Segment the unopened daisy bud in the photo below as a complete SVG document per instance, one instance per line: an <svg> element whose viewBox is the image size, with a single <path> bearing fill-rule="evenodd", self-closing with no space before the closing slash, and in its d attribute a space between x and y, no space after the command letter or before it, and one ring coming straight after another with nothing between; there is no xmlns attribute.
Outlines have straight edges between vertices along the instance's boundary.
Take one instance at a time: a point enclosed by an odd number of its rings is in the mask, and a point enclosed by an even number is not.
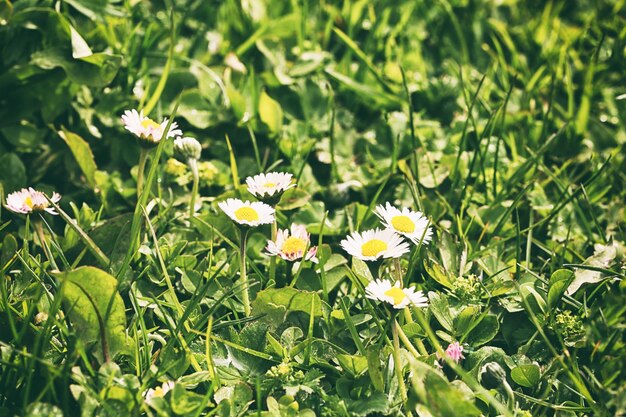
<svg viewBox="0 0 626 417"><path fill-rule="evenodd" d="M190 137L180 137L175 139L174 144L174 149L176 153L181 159L186 161L190 159L194 159L196 160L200 159L202 148L200 144L197 139Z"/></svg>
<svg viewBox="0 0 626 417"><path fill-rule="evenodd" d="M24 214L29 214L33 212L40 212L44 211L54 215L58 214L50 204L44 193L30 187L9 194L6 199L6 208L15 213ZM54 192L50 200L56 204L60 201L61 197L58 193Z"/></svg>

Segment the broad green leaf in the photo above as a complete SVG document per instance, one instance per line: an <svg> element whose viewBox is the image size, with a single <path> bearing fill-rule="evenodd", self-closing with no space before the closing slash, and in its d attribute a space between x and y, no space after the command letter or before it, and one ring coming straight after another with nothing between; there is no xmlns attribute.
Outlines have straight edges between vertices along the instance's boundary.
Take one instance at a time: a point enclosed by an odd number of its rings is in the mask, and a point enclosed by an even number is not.
<svg viewBox="0 0 626 417"><path fill-rule="evenodd" d="M499 330L499 324L497 316L493 315L486 315L480 322L469 334L467 338L468 343L473 346L480 346L485 344L492 340L497 334Z"/></svg>
<svg viewBox="0 0 626 417"><path fill-rule="evenodd" d="M530 282L523 284L519 286L519 290L521 297L523 297L532 311L534 315L545 314L547 311L547 306L545 301L541 295L537 291L534 287L534 284Z"/></svg>
<svg viewBox="0 0 626 417"><path fill-rule="evenodd" d="M379 350L374 347L370 347L367 351L367 368L370 379L375 389L380 392L384 392L385 387L384 380L383 372L381 364L379 357Z"/></svg>
<svg viewBox="0 0 626 417"><path fill-rule="evenodd" d="M525 387L531 388L537 385L541 377L540 372L540 367L534 364L529 364L527 365L521 365L516 367L512 369L511 374L511 378L518 384Z"/></svg>
<svg viewBox="0 0 626 417"><path fill-rule="evenodd" d="M428 293L428 297L430 302L430 309L433 314L441 325L449 332L453 332L453 320L448 303L447 297L444 295L432 291Z"/></svg>
<svg viewBox="0 0 626 417"><path fill-rule="evenodd" d="M279 103L273 99L264 91L260 94L259 105L259 115L262 121L274 135L281 131L283 120L283 112Z"/></svg>
<svg viewBox="0 0 626 417"><path fill-rule="evenodd" d="M59 136L64 140L70 149L77 163L81 169L89 185L93 189L95 186L95 173L97 169L93 154L89 145L83 138L76 134L68 131L64 127L62 130L58 131Z"/></svg>
<svg viewBox="0 0 626 417"><path fill-rule="evenodd" d="M360 375L368 369L368 361L366 357L359 355L336 354L337 360L343 369L349 373L354 376Z"/></svg>
<svg viewBox="0 0 626 417"><path fill-rule="evenodd" d="M549 287L547 299L548 307L552 308L556 306L572 281L575 275L572 271L564 269L559 269L552 274L549 281Z"/></svg>
<svg viewBox="0 0 626 417"><path fill-rule="evenodd" d="M203 396L186 390L181 384L176 384L171 394L171 402L172 411L178 415L186 416L192 414L196 409L202 405L203 400Z"/></svg>
<svg viewBox="0 0 626 417"><path fill-rule="evenodd" d="M123 350L126 344L126 318L123 300L117 291L117 279L96 267L86 266L70 271L55 274L62 286L62 296L67 314L75 329L77 336L87 345L94 345L98 348L94 351L102 359L107 354L112 358L119 352Z"/></svg>
<svg viewBox="0 0 626 417"><path fill-rule="evenodd" d="M321 304L321 298L314 292L301 291L290 287L282 288L270 288L259 292L252 304L252 311L253 315L267 314L269 318L279 319L279 323L283 321L285 316L290 312L300 311L310 315L311 309L311 303L315 303L314 308L314 316L318 317L322 315Z"/></svg>
<svg viewBox="0 0 626 417"><path fill-rule="evenodd" d="M282 210L293 210L305 206L311 198L311 195L306 191L301 188L291 188L285 192L276 208Z"/></svg>
<svg viewBox="0 0 626 417"><path fill-rule="evenodd" d="M6 153L0 156L0 183L5 193L10 193L25 186L27 178L26 173L26 169L20 158L14 153Z"/></svg>
<svg viewBox="0 0 626 417"><path fill-rule="evenodd" d="M360 279L363 284L366 285L370 282L374 280L374 279L368 266L367 263L357 258L353 257L352 260L352 270L356 276Z"/></svg>

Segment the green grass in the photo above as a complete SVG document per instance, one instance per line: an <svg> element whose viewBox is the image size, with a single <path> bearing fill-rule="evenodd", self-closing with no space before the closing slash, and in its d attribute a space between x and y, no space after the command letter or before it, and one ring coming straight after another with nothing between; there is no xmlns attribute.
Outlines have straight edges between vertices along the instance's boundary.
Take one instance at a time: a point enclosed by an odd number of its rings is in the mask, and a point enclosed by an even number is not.
<svg viewBox="0 0 626 417"><path fill-rule="evenodd" d="M0 1L0 277L0 416L398 416L620 416L626 412L625 286L625 171L626 115L624 2L441 0L437 2L413 1L100 1ZM277 229L305 224L320 262L295 264L266 256L265 246L273 232L270 224L251 229L243 246L240 231L216 204L229 198L254 199L245 186L246 177L269 171L291 172L298 183L277 203ZM425 213L435 237L394 261L363 262L344 251L339 243L349 233L382 227L373 210L385 202ZM194 175L184 159L177 162L171 138L149 151L142 187L138 189L140 146L119 120L125 109L142 109L158 122L167 117L204 146L198 167L200 209L190 217ZM396 279L428 295L429 307L393 311L365 296L368 283L377 278ZM59 216L14 214L4 204L8 194L29 185L48 194L60 192ZM458 340L465 358L456 364L443 351ZM147 392L172 382L169 393L147 399ZM250 290L251 315L245 313L243 290ZM239 278L242 256L247 266L247 285Z"/></svg>

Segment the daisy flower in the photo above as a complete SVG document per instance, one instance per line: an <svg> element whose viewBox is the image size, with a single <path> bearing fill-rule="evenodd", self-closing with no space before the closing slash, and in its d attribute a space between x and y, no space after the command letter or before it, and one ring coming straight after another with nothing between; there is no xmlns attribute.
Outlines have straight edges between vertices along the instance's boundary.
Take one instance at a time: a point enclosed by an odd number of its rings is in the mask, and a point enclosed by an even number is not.
<svg viewBox="0 0 626 417"><path fill-rule="evenodd" d="M259 202L251 202L247 201L243 202L242 200L230 198L217 204L223 212L229 216L232 220L241 225L249 226L253 227L264 224L269 224L274 222L274 209L265 203Z"/></svg>
<svg viewBox="0 0 626 417"><path fill-rule="evenodd" d="M345 239L340 242L343 249L351 255L359 259L366 261L372 261L381 258L396 258L401 256L409 251L409 246L400 236L390 229L380 230L382 229L375 229L362 232L354 232Z"/></svg>
<svg viewBox="0 0 626 417"><path fill-rule="evenodd" d="M261 199L268 199L275 196L279 196L286 190L295 186L295 183L292 183L292 174L280 172L271 172L266 174L262 173L246 179L248 191L255 196Z"/></svg>
<svg viewBox="0 0 626 417"><path fill-rule="evenodd" d="M432 239L432 230L429 226L429 220L420 212L415 212L407 208L400 210L387 202L385 206L379 204L376 208L376 213L386 227L391 229L409 239L416 244L422 243L426 244Z"/></svg>
<svg viewBox="0 0 626 417"><path fill-rule="evenodd" d="M121 117L126 129L136 135L140 140L140 144L148 147L155 146L161 139L164 135L164 131L168 123L168 119L164 119L160 124L143 115L143 111L139 112L133 109L134 110L126 110L123 116ZM166 136L167 138L181 136L183 132L178 127L176 122L172 123Z"/></svg>
<svg viewBox="0 0 626 417"><path fill-rule="evenodd" d="M54 215L59 214L50 205L50 203L43 192L41 192L29 187L28 189L24 188L20 190L9 194L6 200L6 207L11 211L22 214L28 214L32 212L36 212L45 211ZM61 197L58 193L54 192L50 200L57 204L61 198Z"/></svg>
<svg viewBox="0 0 626 417"><path fill-rule="evenodd" d="M269 255L278 256L285 260L294 261L302 258L306 249L310 243L310 235L306 230L305 225L296 224L292 224L291 228L291 232L287 229L278 231L275 241L268 240L266 249ZM310 260L315 263L319 262L316 257L317 247L314 246L309 248L305 256L305 260Z"/></svg>
<svg viewBox="0 0 626 417"><path fill-rule="evenodd" d="M156 398L163 398L169 391L173 389L175 385L175 381L168 381L161 384L163 385L154 389L148 389L144 394L146 402L149 404Z"/></svg>
<svg viewBox="0 0 626 417"><path fill-rule="evenodd" d="M415 291L414 287L405 288L401 288L399 281L392 285L391 281L386 279L384 280L375 280L370 282L365 289L367 298L391 304L394 309L402 309L408 306L419 307L428 307L428 300L422 291Z"/></svg>

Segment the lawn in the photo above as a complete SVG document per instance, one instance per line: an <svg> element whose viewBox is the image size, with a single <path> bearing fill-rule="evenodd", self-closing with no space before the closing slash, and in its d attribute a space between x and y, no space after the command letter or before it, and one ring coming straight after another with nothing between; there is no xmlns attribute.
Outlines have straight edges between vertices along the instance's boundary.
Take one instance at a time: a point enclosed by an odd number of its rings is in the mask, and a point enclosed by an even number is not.
<svg viewBox="0 0 626 417"><path fill-rule="evenodd" d="M21 0L0 2L0 417L177 416L337 417L368 416L459 417L626 416L626 23L625 0L378 0Z"/></svg>

